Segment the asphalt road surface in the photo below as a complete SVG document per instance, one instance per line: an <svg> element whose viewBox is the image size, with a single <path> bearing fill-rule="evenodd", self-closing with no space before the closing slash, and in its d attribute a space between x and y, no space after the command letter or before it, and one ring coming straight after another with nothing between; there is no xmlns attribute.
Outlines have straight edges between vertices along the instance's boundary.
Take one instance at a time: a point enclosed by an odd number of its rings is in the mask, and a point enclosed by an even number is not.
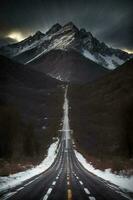
<svg viewBox="0 0 133 200"><path fill-rule="evenodd" d="M64 114L63 127L61 131L62 132L62 136L60 140L60 143L57 156L54 162L50 168L46 171L24 182L20 185L14 188L12 188L0 197L0 199L21 200L80 200L88 200L86 199L95 200L126 200L132 198L129 198L115 186L107 183L107 182L89 172L80 164L75 155L71 137L71 131L69 125L68 111L67 88L66 89L64 99L64 104L63 108L64 110Z"/></svg>

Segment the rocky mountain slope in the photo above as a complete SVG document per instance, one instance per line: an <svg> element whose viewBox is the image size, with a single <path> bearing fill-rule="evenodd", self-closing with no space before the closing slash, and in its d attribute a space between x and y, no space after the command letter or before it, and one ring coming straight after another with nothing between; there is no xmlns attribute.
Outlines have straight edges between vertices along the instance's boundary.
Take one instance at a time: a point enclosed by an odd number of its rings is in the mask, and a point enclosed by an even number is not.
<svg viewBox="0 0 133 200"><path fill-rule="evenodd" d="M68 50L73 49L77 51L82 55L101 65L106 68L110 69L114 69L118 66L124 63L124 62L132 57L133 56L121 50L108 47L105 43L101 42L97 39L89 32L84 29L79 29L71 22L68 23L63 26L59 25L61 24L56 24L51 27L46 33L42 33L39 31L34 35L29 37L26 39L20 42L15 44L9 45L0 49L0 54L5 55L11 58L13 58L20 62L25 63L25 64L31 62L42 55L54 49L58 49L67 51Z"/></svg>
<svg viewBox="0 0 133 200"><path fill-rule="evenodd" d="M82 84L84 83L93 81L101 77L109 72L110 71L106 69L94 62L88 59L83 56L78 52L74 50L65 51L61 50L52 50L49 52L37 59L29 65L27 66L33 68L38 71L40 71L49 75L59 80L67 82L74 83Z"/></svg>
<svg viewBox="0 0 133 200"><path fill-rule="evenodd" d="M4 57L0 56L0 157L1 161L0 168L0 174L6 175L6 174L18 171L19 170L24 170L23 165L25 166L39 162L43 159L47 151L48 146L52 143L52 138L58 136L58 130L60 127L60 123L62 116L63 92L63 90L58 81L39 72L37 72L17 63L10 60Z"/></svg>
<svg viewBox="0 0 133 200"><path fill-rule="evenodd" d="M18 42L16 40L8 37L0 37L0 48L5 46Z"/></svg>
<svg viewBox="0 0 133 200"><path fill-rule="evenodd" d="M74 138L77 146L82 152L88 158L89 162L91 161L95 163L97 167L109 168L115 166L115 170L119 170L131 166L133 155L133 135L132 133L133 127L133 68L133 59L126 62L126 63L109 74L105 77L91 84L87 84L80 86L76 85L70 86L69 93L70 114L71 124L71 128L74 132Z"/></svg>

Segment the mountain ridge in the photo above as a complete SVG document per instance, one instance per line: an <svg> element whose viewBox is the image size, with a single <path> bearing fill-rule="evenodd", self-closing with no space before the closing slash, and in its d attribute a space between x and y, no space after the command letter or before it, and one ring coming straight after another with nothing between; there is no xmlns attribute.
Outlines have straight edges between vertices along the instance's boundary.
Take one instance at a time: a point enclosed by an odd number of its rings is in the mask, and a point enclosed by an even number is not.
<svg viewBox="0 0 133 200"><path fill-rule="evenodd" d="M80 29L75 26L73 22L70 22L62 26L58 23L54 24L46 33L41 33L40 31L36 32L33 36L30 36L24 40L18 43L4 47L0 48L0 54L5 55L18 61L26 64L32 62L32 60L35 60L38 56L42 55L51 50L56 49L60 49L65 50L74 49L79 52L86 57L101 65L106 68L110 69L114 69L125 62L126 60L130 59L133 55L125 52L119 49L115 49L108 47L105 43L101 42L93 36L91 32L89 32L82 28ZM24 52L25 56L25 60L24 57L23 55L21 59L21 56Z"/></svg>
<svg viewBox="0 0 133 200"><path fill-rule="evenodd" d="M62 50L58 49L55 50L55 49L48 52L42 56L31 63L32 64L29 63L28 67L32 68L35 70L45 73L58 80L68 83L83 84L88 82L88 83L96 80L99 79L109 73L109 70L86 58L77 51L71 49L67 51Z"/></svg>

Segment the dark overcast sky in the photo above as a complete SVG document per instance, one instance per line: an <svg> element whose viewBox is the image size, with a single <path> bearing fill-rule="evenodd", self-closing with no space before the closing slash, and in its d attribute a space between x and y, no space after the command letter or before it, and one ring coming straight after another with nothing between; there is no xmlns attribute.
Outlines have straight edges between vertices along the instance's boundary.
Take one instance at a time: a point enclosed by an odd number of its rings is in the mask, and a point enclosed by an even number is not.
<svg viewBox="0 0 133 200"><path fill-rule="evenodd" d="M4 36L8 34L13 31L19 31L25 36L32 34L38 30L45 32L52 25L57 22L61 24L64 24L72 20L79 28L82 27L86 28L88 31L92 32L94 36L112 46L120 48L125 48L133 51L133 25L132 21L133 17L132 15L133 5L133 0L0 0L0 36Z"/></svg>

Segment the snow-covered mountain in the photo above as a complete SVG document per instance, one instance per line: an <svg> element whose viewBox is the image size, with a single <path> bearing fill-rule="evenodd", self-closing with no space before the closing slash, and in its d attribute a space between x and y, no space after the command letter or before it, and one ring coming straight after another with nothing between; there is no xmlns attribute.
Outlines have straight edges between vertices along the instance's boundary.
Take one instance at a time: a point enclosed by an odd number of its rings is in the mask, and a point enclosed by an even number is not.
<svg viewBox="0 0 133 200"><path fill-rule="evenodd" d="M101 42L94 37L90 32L88 32L84 29L79 29L71 22L62 26L60 24L56 24L51 27L46 33L42 33L39 31L34 35L29 37L26 39L20 42L15 44L9 45L0 49L0 54L5 55L18 61L27 64L46 53L53 49L56 50L58 49L67 51L68 50L73 49L79 52L87 58L101 65L106 68L110 69L114 69L118 66L122 64L127 60L131 58L133 55L127 53L121 50L108 47L105 43Z"/></svg>

